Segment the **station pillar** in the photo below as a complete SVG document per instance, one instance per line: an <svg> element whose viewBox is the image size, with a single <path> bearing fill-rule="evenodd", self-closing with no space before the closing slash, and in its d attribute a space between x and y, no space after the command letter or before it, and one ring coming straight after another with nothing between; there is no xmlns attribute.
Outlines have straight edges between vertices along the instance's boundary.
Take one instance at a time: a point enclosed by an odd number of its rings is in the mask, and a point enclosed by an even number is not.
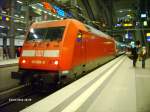
<svg viewBox="0 0 150 112"><path fill-rule="evenodd" d="M15 6L15 1L17 0L11 0L11 7L10 5L11 13L11 17L12 17L10 21L10 29L8 34L10 41L9 55L9 56L12 60L13 57L14 59L16 55L15 54L15 31L14 20L13 16L14 18L14 14L15 8L14 10Z"/></svg>

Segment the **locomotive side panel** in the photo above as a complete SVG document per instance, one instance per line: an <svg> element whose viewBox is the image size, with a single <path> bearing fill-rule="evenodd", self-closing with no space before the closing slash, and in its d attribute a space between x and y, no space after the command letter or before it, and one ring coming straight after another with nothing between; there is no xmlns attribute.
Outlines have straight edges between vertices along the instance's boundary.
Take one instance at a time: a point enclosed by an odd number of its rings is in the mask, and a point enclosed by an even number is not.
<svg viewBox="0 0 150 112"><path fill-rule="evenodd" d="M19 69L25 71L26 74L23 74L24 76L34 78L33 74L34 75L39 75L35 77L40 80L41 77L44 76L46 80L47 78L53 76L57 78L58 75L59 77L59 82L62 76L74 78L74 74L80 75L81 74L88 71L93 69L99 65L100 65L113 58L114 53L115 55L114 43L112 39L108 38L102 33L100 33L92 28L91 29L93 30L89 31L85 26L85 25L78 21L71 19L65 19L67 20L63 20L51 22L46 22L36 23L32 25L28 35L27 34L27 39L24 44L22 50L23 48L22 54L19 61ZM51 77L49 79L54 81ZM29 74L26 76L27 73L31 73Z"/></svg>
<svg viewBox="0 0 150 112"><path fill-rule="evenodd" d="M64 37L62 43L63 43L62 46L60 56L61 56L60 60L60 64L59 68L60 66L60 71L68 70L72 69L73 65L72 67L73 54L74 50L72 49L74 49L75 39L77 33L77 29L75 28L74 23L73 25L70 21L66 27L66 32L64 33Z"/></svg>

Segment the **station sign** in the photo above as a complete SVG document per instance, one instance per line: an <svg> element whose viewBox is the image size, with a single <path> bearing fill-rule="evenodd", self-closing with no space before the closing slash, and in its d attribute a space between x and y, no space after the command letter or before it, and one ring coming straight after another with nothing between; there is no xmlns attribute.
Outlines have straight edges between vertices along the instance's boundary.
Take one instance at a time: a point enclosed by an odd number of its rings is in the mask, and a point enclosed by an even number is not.
<svg viewBox="0 0 150 112"><path fill-rule="evenodd" d="M5 16L0 16L0 20L5 21L10 21L10 18Z"/></svg>
<svg viewBox="0 0 150 112"><path fill-rule="evenodd" d="M73 17L73 14L70 12L66 12L66 17Z"/></svg>
<svg viewBox="0 0 150 112"><path fill-rule="evenodd" d="M146 33L147 42L150 42L150 33Z"/></svg>
<svg viewBox="0 0 150 112"><path fill-rule="evenodd" d="M55 10L55 9L50 3L46 2L42 2L44 8L50 11L55 14L58 12Z"/></svg>
<svg viewBox="0 0 150 112"><path fill-rule="evenodd" d="M133 38L131 33L129 32L125 34L125 38L128 39L132 39Z"/></svg>
<svg viewBox="0 0 150 112"><path fill-rule="evenodd" d="M149 35L150 37L150 33L146 33L147 38Z"/></svg>
<svg viewBox="0 0 150 112"><path fill-rule="evenodd" d="M64 16L68 17L72 17L72 13L68 12L65 12L64 10L57 6L49 3L47 2L42 2L44 8L55 14L59 15L57 16L66 17Z"/></svg>
<svg viewBox="0 0 150 112"><path fill-rule="evenodd" d="M123 26L128 27L130 27L134 25L131 23L126 23L124 24L123 25Z"/></svg>
<svg viewBox="0 0 150 112"><path fill-rule="evenodd" d="M150 36L147 36L147 42L150 42Z"/></svg>
<svg viewBox="0 0 150 112"><path fill-rule="evenodd" d="M65 12L60 8L54 5L53 6L56 11L58 15L64 17L65 16Z"/></svg>

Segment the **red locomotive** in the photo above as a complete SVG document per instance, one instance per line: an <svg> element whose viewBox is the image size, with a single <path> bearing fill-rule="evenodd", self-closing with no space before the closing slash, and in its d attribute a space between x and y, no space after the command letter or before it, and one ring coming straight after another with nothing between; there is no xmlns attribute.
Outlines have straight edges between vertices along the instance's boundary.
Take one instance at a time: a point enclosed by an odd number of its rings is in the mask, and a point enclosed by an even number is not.
<svg viewBox="0 0 150 112"><path fill-rule="evenodd" d="M78 77L82 74L87 72L108 61L112 59L116 56L116 47L115 42L113 38L97 30L90 26L84 24L76 20L72 19L67 19L63 20L53 21L38 22L31 25L30 31L26 34L26 39L22 48L22 53L19 60L19 68L18 72L13 72L11 77L16 79L20 78L21 82L25 83L29 81L35 81L39 80L47 83L56 82L56 83L66 79L74 79Z"/></svg>

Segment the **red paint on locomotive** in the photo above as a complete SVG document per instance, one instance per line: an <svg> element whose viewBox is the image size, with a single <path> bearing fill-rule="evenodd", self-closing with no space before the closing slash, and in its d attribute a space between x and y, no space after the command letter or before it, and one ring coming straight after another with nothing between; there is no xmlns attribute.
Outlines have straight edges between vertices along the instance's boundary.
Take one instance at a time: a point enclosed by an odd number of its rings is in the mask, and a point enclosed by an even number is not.
<svg viewBox="0 0 150 112"><path fill-rule="evenodd" d="M59 71L57 72L61 75L66 73L62 71L67 71L67 73L72 74L80 74L84 71L85 72L90 70L96 67L113 58L116 54L115 42L114 41L111 37L95 29L76 20L72 19L64 19L66 20L51 21L35 23L33 23L31 27L29 32L27 33L27 37L22 48L22 54L19 61L19 68L27 71L30 70L53 71ZM54 37L52 37L48 33L53 35ZM55 37L55 36L59 36L61 37ZM62 33L60 34L57 33Z"/></svg>

